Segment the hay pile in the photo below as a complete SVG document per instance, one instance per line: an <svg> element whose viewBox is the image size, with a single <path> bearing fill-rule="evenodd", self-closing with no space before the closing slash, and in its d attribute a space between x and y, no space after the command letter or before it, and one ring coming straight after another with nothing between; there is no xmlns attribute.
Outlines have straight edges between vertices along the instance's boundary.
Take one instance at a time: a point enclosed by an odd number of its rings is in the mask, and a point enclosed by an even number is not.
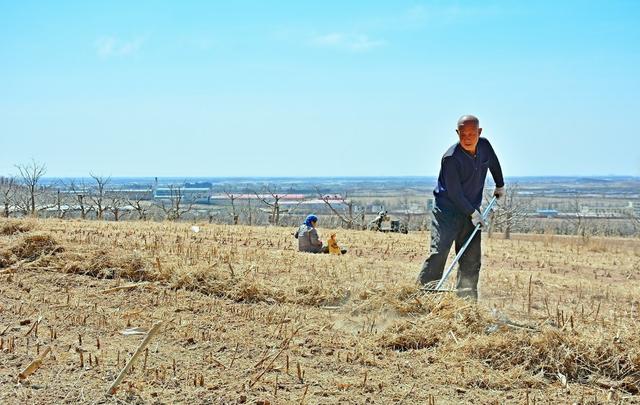
<svg viewBox="0 0 640 405"><path fill-rule="evenodd" d="M403 302L396 301L391 303L393 307L405 310L404 314L415 315L419 310L420 316L403 317L382 333L377 339L377 343L382 347L400 351L413 350L435 347L444 342L463 339L483 333L492 323L492 319L477 306L451 295L422 294L406 298L405 305L399 305Z"/></svg>
<svg viewBox="0 0 640 405"><path fill-rule="evenodd" d="M35 233L22 235L8 243L4 243L5 247L0 246L0 267L7 267L19 262L32 262L46 256L51 256L64 251L57 241L50 234L44 233Z"/></svg>
<svg viewBox="0 0 640 405"><path fill-rule="evenodd" d="M37 259L42 256L61 252L64 250L52 236L46 233L38 233L23 236L12 246L10 250L18 259L32 261Z"/></svg>
<svg viewBox="0 0 640 405"><path fill-rule="evenodd" d="M640 338L637 325L612 333L596 323L587 323L576 329L560 328L547 324L540 328L519 327L495 318L483 308L450 295L423 295L418 298L409 296L408 301L414 301L423 313L415 317L415 311L397 320L376 338L376 343L384 348L400 351L428 349L436 349L440 353L447 353L448 360L453 364L461 364L473 360L501 372L511 372L516 369L525 371L529 377L569 383L590 384L612 387L636 394L640 392ZM391 302L391 306L398 307L398 303ZM409 308L408 303L399 308Z"/></svg>
<svg viewBox="0 0 640 405"><path fill-rule="evenodd" d="M612 386L636 394L640 392L640 339L636 331L626 331L623 338L598 331L592 326L583 331L569 331L547 326L538 333L522 331L505 331L488 335L477 335L463 341L456 349L465 355L482 361L497 370L507 371L514 367L523 367L534 375L540 375L552 380L559 379L582 384L595 383Z"/></svg>
<svg viewBox="0 0 640 405"><path fill-rule="evenodd" d="M31 231L33 228L33 224L24 221L10 220L4 220L0 225L0 236L8 236L20 233L25 233Z"/></svg>
<svg viewBox="0 0 640 405"><path fill-rule="evenodd" d="M274 304L279 303L289 303L308 306L336 305L347 300L350 294L349 290L343 287L308 281L301 283L285 283L263 277L257 277L239 268L235 270L238 274L232 273L225 264L212 266L198 266L184 267L170 273L167 278L172 288L189 290L232 300L236 302L252 303L263 302Z"/></svg>
<svg viewBox="0 0 640 405"><path fill-rule="evenodd" d="M15 255L14 257L10 251L5 249L1 249L0 252L0 269L3 268L7 267L15 263L16 262Z"/></svg>
<svg viewBox="0 0 640 405"><path fill-rule="evenodd" d="M132 281L159 281L161 279L157 273L149 270L150 266L146 260L139 254L134 252L133 253L119 249L113 250L98 249L94 250L90 250L71 252L59 257L59 265L63 272L80 274L109 279L116 278L120 278Z"/></svg>

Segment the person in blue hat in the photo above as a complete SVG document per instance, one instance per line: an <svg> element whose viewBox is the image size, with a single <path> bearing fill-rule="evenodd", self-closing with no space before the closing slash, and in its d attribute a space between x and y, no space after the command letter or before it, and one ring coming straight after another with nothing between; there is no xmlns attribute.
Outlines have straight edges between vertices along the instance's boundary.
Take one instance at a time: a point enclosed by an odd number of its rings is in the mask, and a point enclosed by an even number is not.
<svg viewBox="0 0 640 405"><path fill-rule="evenodd" d="M298 239L298 247L300 252L319 253L329 253L329 246L323 246L322 240L320 240L316 227L318 220L316 215L311 214L307 216L304 222L293 235ZM342 249L341 253L345 254L347 250Z"/></svg>

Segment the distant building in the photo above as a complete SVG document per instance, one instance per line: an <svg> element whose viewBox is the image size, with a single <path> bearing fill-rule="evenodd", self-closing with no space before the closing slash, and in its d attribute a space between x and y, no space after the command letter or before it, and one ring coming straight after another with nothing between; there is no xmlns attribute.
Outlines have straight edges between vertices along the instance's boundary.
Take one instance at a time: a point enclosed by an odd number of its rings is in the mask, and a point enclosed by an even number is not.
<svg viewBox="0 0 640 405"><path fill-rule="evenodd" d="M312 199L303 201L293 200L283 200L279 202L280 206L286 209L296 209L300 212L309 213L309 212L320 213L329 212L330 210L327 201L336 210L340 212L347 210L348 206L343 199L327 199L327 200L319 199Z"/></svg>
<svg viewBox="0 0 640 405"><path fill-rule="evenodd" d="M173 188L167 187L159 187L155 189L153 199L169 199L177 195L178 191L182 197L184 202L188 202L209 203L210 199L210 188L195 188L177 187Z"/></svg>
<svg viewBox="0 0 640 405"><path fill-rule="evenodd" d="M552 218L557 217L559 213L557 210L553 209L538 209L536 212L538 216L544 217L547 218Z"/></svg>
<svg viewBox="0 0 640 405"><path fill-rule="evenodd" d="M265 194L243 193L229 193L237 200L250 200L263 199L267 201L272 201L276 198L271 194ZM289 194L285 193L281 194L276 193L275 195L281 200L303 200L306 198L304 194ZM229 196L226 194L216 194L211 196L211 201L222 200L230 200Z"/></svg>
<svg viewBox="0 0 640 405"><path fill-rule="evenodd" d="M154 195L153 189L116 189L109 192L114 192L120 195L124 196L128 198L139 198L143 200L149 200L153 199Z"/></svg>
<svg viewBox="0 0 640 405"><path fill-rule="evenodd" d="M584 216L602 218L628 218L628 217L636 214L636 209L634 206L634 202L629 201L625 204L617 205L610 204L610 205L599 204L589 205L582 205L579 213Z"/></svg>

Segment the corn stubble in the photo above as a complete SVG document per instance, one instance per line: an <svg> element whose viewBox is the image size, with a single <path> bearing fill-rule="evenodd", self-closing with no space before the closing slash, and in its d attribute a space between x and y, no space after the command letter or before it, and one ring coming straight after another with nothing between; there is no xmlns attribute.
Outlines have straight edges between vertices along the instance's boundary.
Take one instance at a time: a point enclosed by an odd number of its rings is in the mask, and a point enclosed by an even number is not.
<svg viewBox="0 0 640 405"><path fill-rule="evenodd" d="M428 234L397 235L337 230L341 243L351 250L346 257L297 253L289 229L199 224L199 232L192 232L191 224L171 223L34 220L1 220L0 229L0 361L3 367L0 383L0 401L34 399L57 402L88 402L100 399L139 345L141 339L120 332L162 321L164 325L144 353L143 363L133 363L115 395L125 400L146 402L281 403L366 403L551 402L599 403L606 401L637 401L640 387L640 338L638 320L640 241L521 235L511 240L485 239L480 304L474 305L448 294L418 294L414 281L428 244ZM24 367L37 363L25 376Z"/></svg>

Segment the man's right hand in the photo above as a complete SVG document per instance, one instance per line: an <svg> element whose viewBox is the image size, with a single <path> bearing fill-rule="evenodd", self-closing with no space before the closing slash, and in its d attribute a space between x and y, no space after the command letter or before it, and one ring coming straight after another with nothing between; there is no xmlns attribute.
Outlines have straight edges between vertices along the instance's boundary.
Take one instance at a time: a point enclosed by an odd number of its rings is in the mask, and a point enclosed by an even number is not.
<svg viewBox="0 0 640 405"><path fill-rule="evenodd" d="M474 226L476 226L480 223L481 227L486 227L487 225L486 221L485 221L480 212L481 211L475 210L471 216L471 220Z"/></svg>

